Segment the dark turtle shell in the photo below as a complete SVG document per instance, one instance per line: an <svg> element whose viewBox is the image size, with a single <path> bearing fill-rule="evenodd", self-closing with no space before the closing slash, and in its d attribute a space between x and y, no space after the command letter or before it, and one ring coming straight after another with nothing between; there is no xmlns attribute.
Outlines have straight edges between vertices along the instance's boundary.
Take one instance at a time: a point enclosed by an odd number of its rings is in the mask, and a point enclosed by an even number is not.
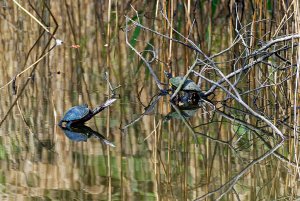
<svg viewBox="0 0 300 201"><path fill-rule="evenodd" d="M88 141L86 140L90 137L89 136L83 133L75 132L72 130L67 129L63 129L63 130L65 134L70 140L79 142L80 141Z"/></svg>
<svg viewBox="0 0 300 201"><path fill-rule="evenodd" d="M199 86L193 81L189 79L186 79L184 82L183 87L182 85L182 90L189 91L196 91L201 92L201 90ZM180 76L176 76L178 77L173 77L169 80L172 85L173 86L177 88L183 80L184 78Z"/></svg>
<svg viewBox="0 0 300 201"><path fill-rule="evenodd" d="M79 120L83 118L88 115L90 111L86 104L83 105L75 106L71 108L67 111L62 119L62 121L66 121L66 122Z"/></svg>

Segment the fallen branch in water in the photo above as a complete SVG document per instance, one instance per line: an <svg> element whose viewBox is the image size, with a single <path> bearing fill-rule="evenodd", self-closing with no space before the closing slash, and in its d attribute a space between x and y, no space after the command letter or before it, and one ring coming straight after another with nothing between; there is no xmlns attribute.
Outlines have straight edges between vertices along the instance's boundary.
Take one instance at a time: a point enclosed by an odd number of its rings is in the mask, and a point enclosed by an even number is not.
<svg viewBox="0 0 300 201"><path fill-rule="evenodd" d="M225 108L223 102L230 102L242 111L246 113L243 117L247 120L262 124L268 133L269 137L273 135L276 142L272 145L265 142L268 150L260 156L253 160L239 173L219 188L204 195L197 198L196 200L201 200L217 192L221 192L219 199L234 187L235 183L252 167L272 155L292 166L296 168L298 161L289 162L285 156L277 151L290 135L286 134L278 120L287 117L294 117L294 121L290 123L289 127L295 129L293 137L297 140L298 132L297 128L298 118L297 114L298 100L296 96L299 90L297 84L291 89L286 88L293 82L298 82L300 60L295 60L293 56L295 47L299 47L300 34L296 33L287 35L275 36L266 40L269 37L262 37L258 40L252 25L256 23L266 22L268 20L262 20L254 21L243 27L238 17L236 18L235 37L232 43L226 48L212 55L207 54L201 50L200 46L188 36L185 36L174 28L173 24L165 13L161 12L163 23L168 25L169 32L163 33L145 26L140 21L137 11L135 11L137 20L126 16L126 28L125 32L127 45L133 50L145 64L157 85L162 91L161 82L157 77L150 64L128 41L128 34L132 28L139 28L146 32L159 37L193 51L193 59L190 66L187 70L182 81L170 98L171 100L179 93L184 82L191 74L195 75L206 84L206 88L203 92L205 98L210 96L211 94L220 93L218 103ZM195 130L185 118L184 121L195 137ZM229 54L232 56L230 51L235 53L232 59L224 60L224 55ZM261 98L261 106L256 104L257 99ZM273 108L269 109L269 104L274 104ZM254 133L260 131L252 128ZM261 96L262 90L267 92ZM292 102L294 110L290 110ZM162 45L155 48L160 49ZM153 46L153 52L157 52L156 51ZM289 59L287 55L292 55ZM160 57L156 59L162 61ZM290 98L295 94L293 99ZM129 30L129 22L131 26Z"/></svg>

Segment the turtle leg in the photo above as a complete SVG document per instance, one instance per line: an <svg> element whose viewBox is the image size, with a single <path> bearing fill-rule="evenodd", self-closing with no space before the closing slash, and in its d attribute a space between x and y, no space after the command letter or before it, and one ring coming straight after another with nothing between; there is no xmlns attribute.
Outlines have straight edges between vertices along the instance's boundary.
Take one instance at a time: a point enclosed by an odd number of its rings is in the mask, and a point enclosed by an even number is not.
<svg viewBox="0 0 300 201"><path fill-rule="evenodd" d="M60 120L59 124L58 124L61 128L64 121Z"/></svg>
<svg viewBox="0 0 300 201"><path fill-rule="evenodd" d="M164 71L165 76L169 79L172 78L172 74L170 72Z"/></svg>

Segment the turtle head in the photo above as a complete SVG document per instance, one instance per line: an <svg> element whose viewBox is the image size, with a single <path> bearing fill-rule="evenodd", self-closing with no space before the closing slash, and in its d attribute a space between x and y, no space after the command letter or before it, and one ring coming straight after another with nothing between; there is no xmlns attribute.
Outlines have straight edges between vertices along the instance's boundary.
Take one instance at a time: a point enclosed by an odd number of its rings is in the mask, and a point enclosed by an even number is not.
<svg viewBox="0 0 300 201"><path fill-rule="evenodd" d="M172 74L170 72L164 71L165 76L169 79L172 78Z"/></svg>
<svg viewBox="0 0 300 201"><path fill-rule="evenodd" d="M62 120L60 120L58 124L58 126L63 127L64 121Z"/></svg>

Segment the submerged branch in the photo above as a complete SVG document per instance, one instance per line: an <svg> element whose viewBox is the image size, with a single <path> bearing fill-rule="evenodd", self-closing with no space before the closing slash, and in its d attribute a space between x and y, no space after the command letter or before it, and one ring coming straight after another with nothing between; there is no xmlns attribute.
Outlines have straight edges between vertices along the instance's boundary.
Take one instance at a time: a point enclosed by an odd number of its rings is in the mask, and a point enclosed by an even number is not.
<svg viewBox="0 0 300 201"><path fill-rule="evenodd" d="M130 126L131 126L137 122L143 117L153 111L156 105L162 96L163 95L160 95L156 96L154 100L150 103L148 107L145 108L145 110L140 116L133 120L122 128L120 129L124 131L126 129Z"/></svg>
<svg viewBox="0 0 300 201"><path fill-rule="evenodd" d="M215 190L209 192L204 195L201 196L196 198L195 201L198 201L203 200L209 196L210 196L216 193L221 192L221 195L215 200L220 200L225 194L231 190L241 177L245 175L245 173L249 171L252 167L265 159L271 155L278 149L283 145L284 141L285 140L281 140L280 142L271 149L264 154L257 158L253 160L245 167L235 176L224 184Z"/></svg>

